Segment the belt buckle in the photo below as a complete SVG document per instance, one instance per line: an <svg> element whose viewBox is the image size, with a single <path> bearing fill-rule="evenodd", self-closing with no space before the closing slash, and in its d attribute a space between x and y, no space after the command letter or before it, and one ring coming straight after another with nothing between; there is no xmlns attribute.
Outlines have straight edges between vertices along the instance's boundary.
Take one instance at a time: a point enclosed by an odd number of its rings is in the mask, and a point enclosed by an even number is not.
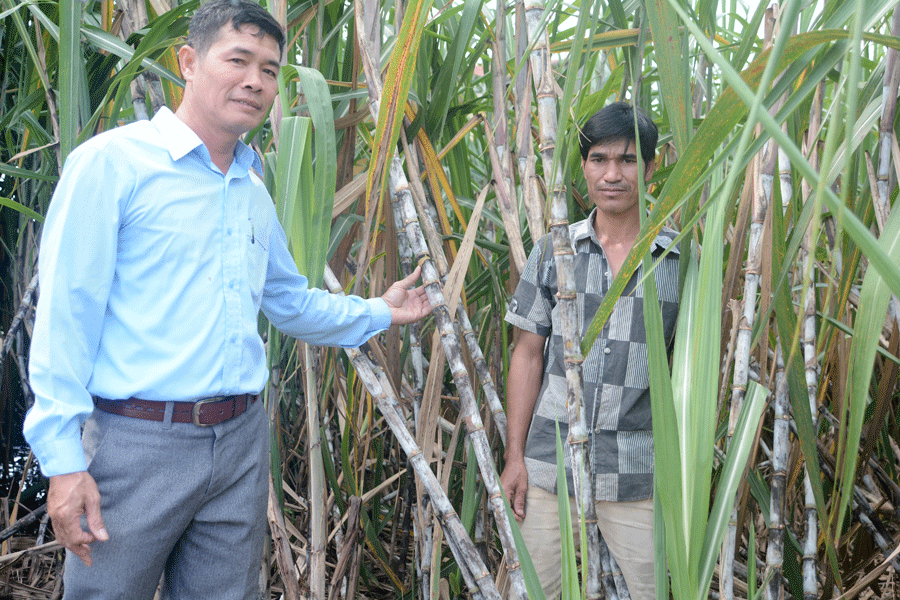
<svg viewBox="0 0 900 600"><path fill-rule="evenodd" d="M191 414L192 416L192 421L195 426L202 427L209 427L213 424L203 423L200 422L200 412L202 405L221 401L226 398L223 396L216 396L218 397L204 398L196 400L193 405Z"/></svg>

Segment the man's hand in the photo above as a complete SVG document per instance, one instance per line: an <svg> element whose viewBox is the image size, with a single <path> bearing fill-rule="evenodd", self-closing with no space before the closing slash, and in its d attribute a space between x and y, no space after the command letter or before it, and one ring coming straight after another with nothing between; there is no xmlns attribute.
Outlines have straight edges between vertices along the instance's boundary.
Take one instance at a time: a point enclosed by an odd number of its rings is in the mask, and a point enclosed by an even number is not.
<svg viewBox="0 0 900 600"><path fill-rule="evenodd" d="M525 517L526 511L525 500L528 487L528 475L523 459L516 460L507 460L503 471L500 477L500 481L512 509L517 522L521 523Z"/></svg>
<svg viewBox="0 0 900 600"><path fill-rule="evenodd" d="M48 512L52 520L57 541L77 555L88 567L92 564L90 544L96 541L105 541L109 539L100 512L100 495L94 479L85 471L51 477L47 500ZM81 515L86 515L89 531L83 531L81 524Z"/></svg>
<svg viewBox="0 0 900 600"><path fill-rule="evenodd" d="M419 265L409 276L392 284L382 297L389 307L392 318L392 324L406 324L418 321L431 313L432 307L423 286L411 289L420 276L421 269Z"/></svg>

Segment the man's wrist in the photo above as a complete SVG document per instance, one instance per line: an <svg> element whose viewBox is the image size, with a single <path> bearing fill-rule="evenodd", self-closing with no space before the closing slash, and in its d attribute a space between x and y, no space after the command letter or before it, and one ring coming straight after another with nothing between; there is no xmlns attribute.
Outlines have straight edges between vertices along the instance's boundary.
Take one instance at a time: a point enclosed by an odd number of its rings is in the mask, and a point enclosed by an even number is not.
<svg viewBox="0 0 900 600"><path fill-rule="evenodd" d="M509 446L504 454L504 459L506 463L519 462L524 462L524 450L512 449Z"/></svg>

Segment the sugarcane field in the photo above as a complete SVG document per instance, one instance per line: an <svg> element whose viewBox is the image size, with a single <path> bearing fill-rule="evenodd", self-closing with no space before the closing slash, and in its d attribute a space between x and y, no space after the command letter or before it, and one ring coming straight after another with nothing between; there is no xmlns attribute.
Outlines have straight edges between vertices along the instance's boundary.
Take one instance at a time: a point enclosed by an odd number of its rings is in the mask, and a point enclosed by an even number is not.
<svg viewBox="0 0 900 600"><path fill-rule="evenodd" d="M403 599L900 600L900 143L900 4L894 0L610 0L596 3L573 0L0 0L0 600L226 598L281 600ZM189 504L189 480L210 497L219 472L236 480L216 499ZM211 447L213 473L207 482L180 433L198 448ZM128 469L139 489L113 475Z"/></svg>

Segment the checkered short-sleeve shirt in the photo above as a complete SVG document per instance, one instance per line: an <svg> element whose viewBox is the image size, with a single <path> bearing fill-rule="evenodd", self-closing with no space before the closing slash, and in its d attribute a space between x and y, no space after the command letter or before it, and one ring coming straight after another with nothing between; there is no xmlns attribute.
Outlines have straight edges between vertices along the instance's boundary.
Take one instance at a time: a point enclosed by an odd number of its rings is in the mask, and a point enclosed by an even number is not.
<svg viewBox="0 0 900 600"><path fill-rule="evenodd" d="M643 274L640 266L628 283L582 366L585 411L590 433L590 455L595 501L632 501L652 497L653 448L646 339L643 315L643 288L637 284ZM530 483L556 493L556 422L563 440L569 492L573 493L570 452L565 440L568 433L567 394L557 296L557 278L551 238L548 234L533 248L505 318L511 324L549 339L545 348L543 381L535 407L525 449L525 461ZM570 236L575 250L574 263L580 336L585 332L612 283L610 267L591 224L594 216L593 211L588 219L570 225ZM665 339L670 347L673 342L679 302L678 278L679 260L677 246L673 248L654 272L662 313ZM663 228L650 250L655 257L659 257L677 235L672 229Z"/></svg>

